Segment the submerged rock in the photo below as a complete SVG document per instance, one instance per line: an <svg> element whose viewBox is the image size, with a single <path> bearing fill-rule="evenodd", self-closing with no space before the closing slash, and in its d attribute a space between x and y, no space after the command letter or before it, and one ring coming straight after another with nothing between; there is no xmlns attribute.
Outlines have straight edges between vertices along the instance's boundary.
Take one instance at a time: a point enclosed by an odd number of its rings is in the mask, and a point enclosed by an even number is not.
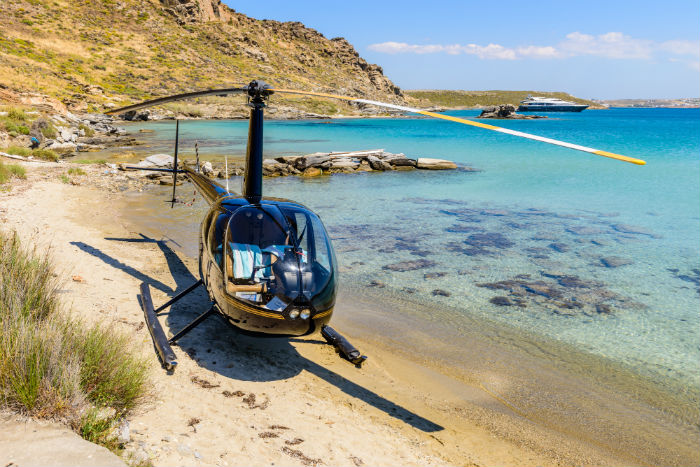
<svg viewBox="0 0 700 467"><path fill-rule="evenodd" d="M451 295L451 293L447 291L440 289L435 289L432 291L432 295L435 296L439 296L450 297Z"/></svg>
<svg viewBox="0 0 700 467"><path fill-rule="evenodd" d="M603 233L603 231L597 228L588 226L572 226L566 228L566 232L567 231L576 235L582 236L591 235L597 235Z"/></svg>
<svg viewBox="0 0 700 467"><path fill-rule="evenodd" d="M627 234L640 235L645 235L654 238L661 238L649 230L642 227L626 224L613 224L612 228L618 232Z"/></svg>
<svg viewBox="0 0 700 467"><path fill-rule="evenodd" d="M425 273L424 275L424 279L434 279L446 276L447 274L447 272L434 272L430 273Z"/></svg>
<svg viewBox="0 0 700 467"><path fill-rule="evenodd" d="M549 248L557 252L563 253L569 251L569 246L563 243L556 242L549 245Z"/></svg>
<svg viewBox="0 0 700 467"><path fill-rule="evenodd" d="M492 247L500 249L509 248L515 245L515 244L502 234L497 232L488 232L486 233L477 233L468 236L464 243L473 247L486 248Z"/></svg>
<svg viewBox="0 0 700 467"><path fill-rule="evenodd" d="M605 267L610 268L615 268L627 265L633 264L633 261L628 259L615 256L609 257L604 257L599 260Z"/></svg>
<svg viewBox="0 0 700 467"><path fill-rule="evenodd" d="M511 306L515 304L508 298L503 296L502 296L497 296L490 299L489 302L498 306Z"/></svg>
<svg viewBox="0 0 700 467"><path fill-rule="evenodd" d="M525 275L519 275L512 279L488 283L478 283L476 287L506 291L508 296L497 296L490 299L491 303L501 306L510 306L509 303L525 308L531 303L547 309L556 314L567 315L582 313L592 316L603 314L611 314L616 309L645 308L645 305L635 302L628 298L615 293L605 287L603 283L596 281L583 279L577 276L560 273L548 273L544 272L541 274L549 280L533 280Z"/></svg>
<svg viewBox="0 0 700 467"><path fill-rule="evenodd" d="M400 272L422 269L432 267L436 265L434 261L422 259L421 260L407 261L400 262L387 265L383 266L383 269L388 270Z"/></svg>

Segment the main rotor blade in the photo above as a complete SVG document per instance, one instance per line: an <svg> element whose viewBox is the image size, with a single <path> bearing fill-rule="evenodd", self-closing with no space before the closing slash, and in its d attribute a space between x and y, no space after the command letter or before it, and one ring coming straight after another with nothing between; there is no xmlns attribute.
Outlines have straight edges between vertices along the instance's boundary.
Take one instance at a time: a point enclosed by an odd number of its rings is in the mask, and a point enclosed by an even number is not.
<svg viewBox="0 0 700 467"><path fill-rule="evenodd" d="M272 88L271 91L282 93L304 95L338 99L366 104L414 113L473 126L502 133L547 143L593 154L639 165L644 165L647 163L643 160L629 157L601 150L544 137L474 121L413 108L369 100L338 95L314 92Z"/></svg>
<svg viewBox="0 0 700 467"><path fill-rule="evenodd" d="M221 96L230 94L243 93L247 92L248 88L244 86L231 88L215 89L178 94L150 100L106 112L107 115L112 115L124 113L174 101L210 95L219 95Z"/></svg>

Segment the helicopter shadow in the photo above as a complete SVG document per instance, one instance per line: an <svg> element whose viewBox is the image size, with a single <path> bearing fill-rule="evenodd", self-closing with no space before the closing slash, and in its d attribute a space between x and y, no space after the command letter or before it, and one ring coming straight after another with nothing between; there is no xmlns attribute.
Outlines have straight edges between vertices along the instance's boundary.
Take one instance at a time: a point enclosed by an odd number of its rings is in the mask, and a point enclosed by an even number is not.
<svg viewBox="0 0 700 467"><path fill-rule="evenodd" d="M295 342L316 345L326 343L318 340L276 337L253 337L240 333L218 314L214 317L207 319L191 332L179 340L177 345L202 367L234 380L261 382L285 380L296 376L305 370L336 387L345 394L360 400L413 427L425 432L442 431L443 427L302 356L291 343ZM165 240L158 240L139 234L141 238L106 238L106 240L136 243L151 243L157 245L163 254L176 285L175 289L90 245L80 242L70 242L83 251L171 296L198 281ZM176 332L209 307L211 303L203 286L174 303L168 312L160 314L166 316L164 329Z"/></svg>

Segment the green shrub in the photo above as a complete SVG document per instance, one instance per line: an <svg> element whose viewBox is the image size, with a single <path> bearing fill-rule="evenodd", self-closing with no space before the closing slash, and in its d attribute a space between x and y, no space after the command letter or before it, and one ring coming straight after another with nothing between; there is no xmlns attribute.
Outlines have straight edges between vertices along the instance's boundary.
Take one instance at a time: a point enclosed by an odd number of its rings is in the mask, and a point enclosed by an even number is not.
<svg viewBox="0 0 700 467"><path fill-rule="evenodd" d="M26 179L26 170L23 166L16 164L5 164L0 160L0 185L6 183L10 178L14 177L22 179Z"/></svg>
<svg viewBox="0 0 700 467"><path fill-rule="evenodd" d="M63 183L68 184L70 183L70 180L68 176L64 174L61 174L59 177L59 178Z"/></svg>
<svg viewBox="0 0 700 467"><path fill-rule="evenodd" d="M94 136L95 132L92 128L86 125L82 124L80 124L78 128L84 131L85 136L90 137Z"/></svg>
<svg viewBox="0 0 700 467"><path fill-rule="evenodd" d="M22 147L16 146L11 146L3 150L0 150L0 152L4 152L8 154L15 155L24 156L24 157L28 156L32 154L32 150L29 148Z"/></svg>
<svg viewBox="0 0 700 467"><path fill-rule="evenodd" d="M37 148L32 151L32 156L45 160L54 161L54 162L59 160L59 156L57 153L50 149L41 148Z"/></svg>
<svg viewBox="0 0 700 467"><path fill-rule="evenodd" d="M82 169L78 167L73 167L68 170L68 175L74 175L81 176L86 175L86 172Z"/></svg>
<svg viewBox="0 0 700 467"><path fill-rule="evenodd" d="M49 122L48 126L41 128L41 132L42 134L45 138L54 139L57 137L57 131L54 126L50 123Z"/></svg>
<svg viewBox="0 0 700 467"><path fill-rule="evenodd" d="M129 354L129 338L105 327L96 326L89 329L83 329L80 333L75 335L74 349L81 361L80 382L81 387L91 402L96 405L113 407L119 413L128 411L134 408L143 397L147 376L147 370L142 360Z"/></svg>
<svg viewBox="0 0 700 467"><path fill-rule="evenodd" d="M6 183L10 178L14 177L22 179L26 179L26 170L23 166L16 164L5 164L0 160L0 184Z"/></svg>
<svg viewBox="0 0 700 467"><path fill-rule="evenodd" d="M117 438L114 433L114 429L118 420L115 416L105 417L98 409L94 408L87 411L80 421L78 428L80 435L85 439L93 443L100 444L114 451L119 449L119 444Z"/></svg>
<svg viewBox="0 0 700 467"><path fill-rule="evenodd" d="M60 280L54 272L49 255L23 248L18 235L0 232L0 409L8 409L39 417L61 417L73 421L72 426L86 438L113 448L108 434L117 418L124 415L138 404L146 394L147 368L143 361L132 353L129 338L111 328L100 326L89 326L60 309L58 294ZM113 414L100 418L101 413Z"/></svg>
<svg viewBox="0 0 700 467"><path fill-rule="evenodd" d="M7 117L12 120L19 122L24 122L29 120L29 118L25 112L21 109L14 107L10 107L6 109L8 113Z"/></svg>
<svg viewBox="0 0 700 467"><path fill-rule="evenodd" d="M107 162L106 159L70 159L69 161L73 163L80 164L104 164Z"/></svg>

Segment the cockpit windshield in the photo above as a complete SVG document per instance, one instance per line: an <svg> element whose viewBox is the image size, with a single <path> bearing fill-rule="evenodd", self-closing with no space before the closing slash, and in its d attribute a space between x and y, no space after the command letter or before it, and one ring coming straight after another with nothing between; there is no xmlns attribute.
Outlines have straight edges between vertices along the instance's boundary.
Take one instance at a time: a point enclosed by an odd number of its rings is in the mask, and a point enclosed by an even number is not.
<svg viewBox="0 0 700 467"><path fill-rule="evenodd" d="M308 210L294 206L282 207L263 204L241 207L231 216L226 233L225 253L226 292L235 297L272 310L281 311L292 305L311 307L317 312L332 307L335 294L335 262L333 250L325 230L319 218Z"/></svg>

